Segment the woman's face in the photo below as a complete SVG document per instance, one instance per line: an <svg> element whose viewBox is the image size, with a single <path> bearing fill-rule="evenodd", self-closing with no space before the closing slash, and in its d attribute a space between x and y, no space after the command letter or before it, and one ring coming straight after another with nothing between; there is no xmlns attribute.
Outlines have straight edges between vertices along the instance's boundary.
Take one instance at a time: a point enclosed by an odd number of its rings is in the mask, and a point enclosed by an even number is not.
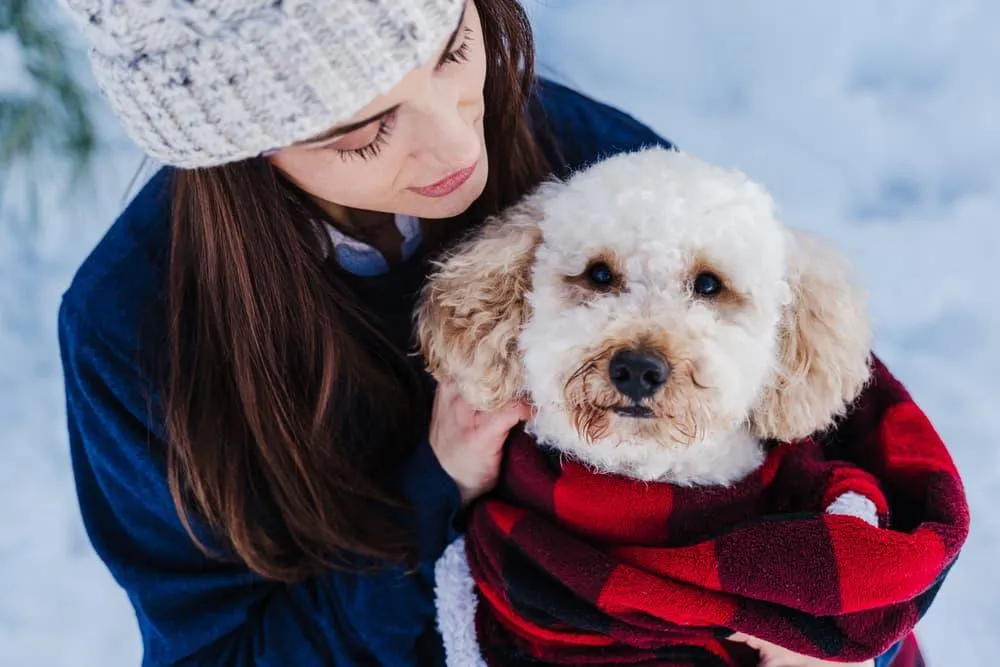
<svg viewBox="0 0 1000 667"><path fill-rule="evenodd" d="M468 1L460 25L447 43L441 45L438 56L422 68L413 71L386 95L379 97L349 120L314 140L282 149L270 158L297 186L326 203L361 210L406 214L429 219L450 217L465 211L485 188L488 171L483 125L486 60L480 19L474 3Z"/></svg>

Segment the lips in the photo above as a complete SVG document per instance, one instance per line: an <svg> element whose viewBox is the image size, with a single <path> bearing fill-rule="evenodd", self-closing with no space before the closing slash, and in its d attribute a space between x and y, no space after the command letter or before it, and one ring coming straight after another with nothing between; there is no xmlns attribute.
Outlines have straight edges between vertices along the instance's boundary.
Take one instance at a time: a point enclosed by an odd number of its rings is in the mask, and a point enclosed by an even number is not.
<svg viewBox="0 0 1000 667"><path fill-rule="evenodd" d="M437 182L430 185L418 188L411 188L412 191L423 196L435 198L443 197L455 191L463 185L476 172L477 163L463 169L456 171Z"/></svg>

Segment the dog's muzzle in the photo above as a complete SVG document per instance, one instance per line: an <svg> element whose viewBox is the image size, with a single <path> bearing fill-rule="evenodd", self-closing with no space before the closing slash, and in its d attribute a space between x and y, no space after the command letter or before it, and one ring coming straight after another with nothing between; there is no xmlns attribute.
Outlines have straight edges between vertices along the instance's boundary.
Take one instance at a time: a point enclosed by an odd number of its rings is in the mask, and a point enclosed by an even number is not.
<svg viewBox="0 0 1000 667"><path fill-rule="evenodd" d="M651 398L667 383L670 372L670 366L662 357L655 353L645 350L626 349L617 351L610 360L608 372L612 383L616 390L638 406L643 400Z"/></svg>

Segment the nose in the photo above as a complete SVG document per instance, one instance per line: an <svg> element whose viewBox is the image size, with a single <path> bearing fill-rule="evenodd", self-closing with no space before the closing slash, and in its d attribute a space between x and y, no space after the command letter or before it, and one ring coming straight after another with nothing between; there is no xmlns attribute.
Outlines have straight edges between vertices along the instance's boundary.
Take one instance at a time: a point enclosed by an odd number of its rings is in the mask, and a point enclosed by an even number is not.
<svg viewBox="0 0 1000 667"><path fill-rule="evenodd" d="M459 101L443 95L438 99L420 106L419 127L420 146L417 150L428 163L446 169L460 169L471 165L478 159L482 150L479 134L474 120L470 115L469 109Z"/></svg>
<svg viewBox="0 0 1000 667"><path fill-rule="evenodd" d="M666 384L670 370L669 365L659 356L650 352L627 349L616 352L610 361L609 370L610 378L616 389L622 394L637 403L652 396Z"/></svg>

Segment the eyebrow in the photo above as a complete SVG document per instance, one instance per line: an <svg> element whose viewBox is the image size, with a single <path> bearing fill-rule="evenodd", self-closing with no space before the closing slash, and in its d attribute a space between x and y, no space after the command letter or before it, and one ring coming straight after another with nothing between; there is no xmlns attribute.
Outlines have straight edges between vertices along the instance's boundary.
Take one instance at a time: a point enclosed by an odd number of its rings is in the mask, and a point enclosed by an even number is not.
<svg viewBox="0 0 1000 667"><path fill-rule="evenodd" d="M350 124L337 126L315 137L303 141L300 145L308 146L332 140L360 129L395 113L401 105L397 104L372 116ZM466 4L462 12L458 25L451 35L444 51L438 61L438 65L442 64L449 53L453 48L456 40L464 25L468 5Z"/></svg>

